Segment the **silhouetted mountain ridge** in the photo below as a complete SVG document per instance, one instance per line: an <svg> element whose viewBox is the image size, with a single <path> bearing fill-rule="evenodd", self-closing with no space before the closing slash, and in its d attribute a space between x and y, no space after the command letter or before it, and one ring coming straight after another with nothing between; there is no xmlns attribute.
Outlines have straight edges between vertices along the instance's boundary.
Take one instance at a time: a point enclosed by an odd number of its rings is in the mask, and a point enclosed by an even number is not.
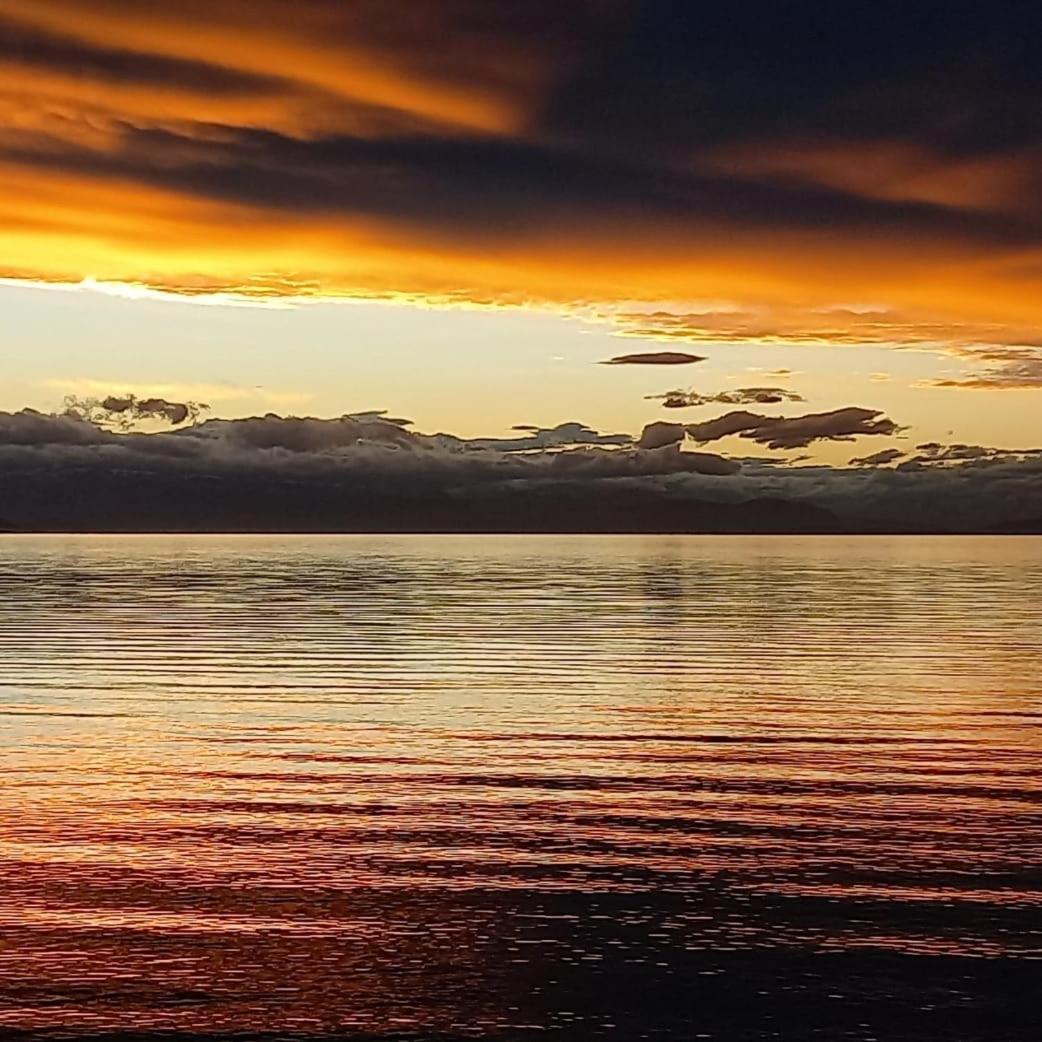
<svg viewBox="0 0 1042 1042"><path fill-rule="evenodd" d="M411 493L358 483L284 482L275 485L266 477L183 478L126 472L71 474L66 470L50 479L42 472L6 474L0 484L0 499L13 527L21 531L172 532L211 532L648 533L710 533L833 532L841 528L835 516L823 508L781 499L762 498L730 503L707 502L670 494L661 490L601 483L596 487L496 486L467 490L419 489Z"/></svg>
<svg viewBox="0 0 1042 1042"><path fill-rule="evenodd" d="M996 526L991 530L996 534L1013 534L1036 535L1042 534L1042 517L1037 517L1009 521Z"/></svg>

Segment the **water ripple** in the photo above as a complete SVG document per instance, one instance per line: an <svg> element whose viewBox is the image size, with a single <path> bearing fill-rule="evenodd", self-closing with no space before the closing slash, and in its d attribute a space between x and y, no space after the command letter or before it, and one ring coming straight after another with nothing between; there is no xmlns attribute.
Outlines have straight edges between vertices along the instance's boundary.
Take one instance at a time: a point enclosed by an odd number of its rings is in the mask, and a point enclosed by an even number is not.
<svg viewBox="0 0 1042 1042"><path fill-rule="evenodd" d="M1 537L0 571L0 1034L13 1039L530 1039L744 1039L1035 1040L1042 919L1042 539L583 537Z"/></svg>

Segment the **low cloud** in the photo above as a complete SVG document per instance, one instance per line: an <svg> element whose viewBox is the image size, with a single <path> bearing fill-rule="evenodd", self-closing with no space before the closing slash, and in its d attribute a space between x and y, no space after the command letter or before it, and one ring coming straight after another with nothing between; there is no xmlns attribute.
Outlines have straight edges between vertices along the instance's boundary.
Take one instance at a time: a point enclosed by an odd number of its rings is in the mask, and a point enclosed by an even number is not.
<svg viewBox="0 0 1042 1042"><path fill-rule="evenodd" d="M887 449L862 457L857 457L853 458L849 461L851 466L864 467L878 467L887 465L905 457L906 453L902 450L898 449Z"/></svg>
<svg viewBox="0 0 1042 1042"><path fill-rule="evenodd" d="M0 447L13 446L46 446L99 444L107 440L109 435L94 425L76 416L57 416L42 413L32 409L26 409L16 413L0 413Z"/></svg>
<svg viewBox="0 0 1042 1042"><path fill-rule="evenodd" d="M186 422L201 410L208 409L209 405L184 402L174 402L161 398L153 398L139 399L133 396L109 396L101 401L101 406L106 412L131 422L137 422L150 420L161 421L176 426Z"/></svg>
<svg viewBox="0 0 1042 1042"><path fill-rule="evenodd" d="M308 392L273 389L258 385L243 385L230 382L160 382L138 383L121 380L110 380L83 377L79 378L53 378L42 381L42 386L61 395L79 399L103 399L109 397L135 397L139 399L161 398L170 401L205 402L226 407L231 403L237 403L240 408L251 407L285 411L304 407L314 396ZM173 295L170 299L184 303L184 297ZM96 283L92 285L96 292L100 287Z"/></svg>
<svg viewBox="0 0 1042 1042"><path fill-rule="evenodd" d="M915 447L922 455L919 459L937 462L964 461L973 460L990 457L1001 453L1001 450L978 445L972 445L961 443L946 445L940 443L932 442L919 444Z"/></svg>
<svg viewBox="0 0 1042 1042"><path fill-rule="evenodd" d="M655 422L645 426L638 442L638 447L646 449L655 449L683 442L686 436L686 427L682 424Z"/></svg>
<svg viewBox="0 0 1042 1042"><path fill-rule="evenodd" d="M610 446L631 446L634 440L630 435L622 433L604 434L596 431L579 422L572 421L560 424L552 428L541 428L529 425L518 425L512 429L524 432L524 436L516 438L491 438L459 439L451 435L439 435L445 444L454 444L471 448L511 453L545 449L595 445Z"/></svg>
<svg viewBox="0 0 1042 1042"><path fill-rule="evenodd" d="M925 385L940 388L977 390L1011 390L1042 389L1042 351L1031 348L996 348L983 352L961 352L965 356L982 361L996 363L975 374L963 377L928 380Z"/></svg>
<svg viewBox="0 0 1042 1042"><path fill-rule="evenodd" d="M176 528L185 515L207 516L206 497L216 495L225 506L212 523L221 526L229 510L239 524L266 526L292 503L311 503L316 518L329 527L377 516L381 523L408 525L411 507L393 508L394 503L424 502L414 521L423 528L427 510L442 511L456 503L454 518L466 525L465 500L527 483L587 489L596 498L614 480L646 482L675 475L730 476L740 469L739 463L711 453L682 451L679 444L664 442L651 448L636 446L630 434L603 434L578 422L537 430L517 439L463 438L448 434L420 434L407 429L406 422L375 410L331 419L269 415L239 419L214 419L188 427L157 433L117 433L80 416L26 411L0 414L0 498L4 519L19 526L76 524L84 515L102 526L133 524L130 505L125 516L119 497L143 497L149 528L165 522ZM249 486L248 505L237 500L234 489Z"/></svg>
<svg viewBox="0 0 1042 1042"><path fill-rule="evenodd" d="M805 400L800 394L784 388L768 387L752 387L720 392L712 394L702 394L695 391L673 390L657 395L646 396L646 400L661 400L664 408L672 409L698 407L713 404L745 405L750 404L777 404L787 401L800 402Z"/></svg>
<svg viewBox="0 0 1042 1042"><path fill-rule="evenodd" d="M401 427L408 427L413 425L413 421L405 418L388 416L388 410L369 410L364 412L348 414L347 418L361 422L381 422L390 424Z"/></svg>
<svg viewBox="0 0 1042 1042"><path fill-rule="evenodd" d="M900 465L902 469L911 470L927 467L937 468L967 463L981 465L1042 457L1042 450L1035 449L1019 450L961 443L945 444L934 442L916 445L918 454Z"/></svg>
<svg viewBox="0 0 1042 1042"><path fill-rule="evenodd" d="M705 357L682 352L660 351L656 352L633 353L617 356L601 362L605 365L684 365L704 361Z"/></svg>
<svg viewBox="0 0 1042 1042"><path fill-rule="evenodd" d="M108 396L103 398L68 396L65 400L64 414L68 417L84 420L101 428L128 431L140 426L158 423L176 427L191 421L195 422L211 408L207 403L171 401L161 397L150 397L144 398L128 393Z"/></svg>
<svg viewBox="0 0 1042 1042"><path fill-rule="evenodd" d="M704 423L687 425L688 435L697 442L705 443L736 434L776 450L802 448L818 440L849 441L858 437L894 435L902 429L879 411L855 407L847 407L828 412L788 418L770 417L743 411L735 411Z"/></svg>
<svg viewBox="0 0 1042 1042"><path fill-rule="evenodd" d="M851 466L799 465L799 461L762 457L734 459L682 447L693 427L719 438L725 430L774 447L891 431L897 426L872 410L848 409L785 420L736 411L702 425L650 423L639 436L604 434L577 422L519 432L519 438L469 438L411 431L405 420L374 410L330 419L269 415L238 419L217 419L155 434L108 431L80 417L34 412L0 413L0 514L15 529L156 530L832 531L913 531L1042 530L1042 449L1017 450L958 444L920 443L909 460L893 449L854 459Z"/></svg>

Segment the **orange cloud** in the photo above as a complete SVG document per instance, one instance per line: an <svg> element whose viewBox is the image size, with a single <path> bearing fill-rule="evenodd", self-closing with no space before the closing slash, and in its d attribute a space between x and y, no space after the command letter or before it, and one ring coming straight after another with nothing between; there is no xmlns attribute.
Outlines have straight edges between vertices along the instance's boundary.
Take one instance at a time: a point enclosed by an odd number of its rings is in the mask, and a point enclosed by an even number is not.
<svg viewBox="0 0 1042 1042"><path fill-rule="evenodd" d="M733 111L722 85L719 111L692 117L706 98L683 43L714 39L712 25L671 24L677 51L630 1L508 4L487 0L335 3L322 0L180 0L129 7L118 0L0 1L0 276L76 284L85 278L185 295L229 293L250 297L368 296L464 305L553 305L612 322L622 335L664 341L898 345L940 349L1036 344L1042 327L1042 235L1031 214L1042 154L1026 132L1000 149L988 144L986 123L942 142L932 110L920 118L918 138L903 127L850 126L848 109L793 105L778 118L805 128L784 136L769 126L778 85L742 67L744 98L761 99L762 112ZM647 30L661 46L655 70L645 69ZM729 300L727 309L696 311L684 300ZM727 53L702 55L710 72Z"/></svg>
<svg viewBox="0 0 1042 1042"><path fill-rule="evenodd" d="M700 162L703 167L742 177L756 178L781 176L878 199L982 210L1017 211L1034 205L1037 174L1042 158L1037 148L977 156L947 156L921 144L904 141L796 141L788 144L746 145L723 149Z"/></svg>
<svg viewBox="0 0 1042 1042"><path fill-rule="evenodd" d="M220 3L179 0L169 4L140 6L129 18L126 5L114 0L61 0L28 6L15 0L0 0L0 14L20 24L99 47L163 56L261 76L281 71L289 81L351 101L378 105L430 119L490 132L515 128L522 111L511 93L530 78L522 48L511 53L500 47L482 59L466 52L481 45L481 37L466 39L456 56L456 76L447 75L453 55L441 52L442 60L426 71L417 59L430 49L431 35L440 29L436 9L427 8L428 18L405 16L393 32L387 32L387 19L372 4L332 5L286 4L272 0L224 0Z"/></svg>

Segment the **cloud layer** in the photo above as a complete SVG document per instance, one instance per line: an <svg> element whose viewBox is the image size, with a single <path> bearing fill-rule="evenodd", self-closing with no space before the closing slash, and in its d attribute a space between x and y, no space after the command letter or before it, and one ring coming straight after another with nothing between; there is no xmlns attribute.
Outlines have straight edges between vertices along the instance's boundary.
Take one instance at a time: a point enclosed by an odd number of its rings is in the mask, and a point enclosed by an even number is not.
<svg viewBox="0 0 1042 1042"><path fill-rule="evenodd" d="M245 296L341 294L491 304L540 302L615 309L621 332L664 339L1033 346L1042 317L1042 94L1033 47L1042 17L1032 4L886 0L836 12L819 4L746 3L714 9L680 0L529 0L302 0L178 0L132 6L118 0L0 0L0 257L9 258L1 277L77 282L87 275L180 293L236 292ZM727 302L717 310L626 310L624 302L686 301L693 297ZM971 386L1036 386L1032 367L1004 369Z"/></svg>
<svg viewBox="0 0 1042 1042"><path fill-rule="evenodd" d="M792 466L781 459L734 459L682 447L691 425L649 423L639 437L600 433L577 422L524 432L519 438L472 439L412 432L407 421L375 411L328 419L269 415L235 420L215 419L164 433L115 433L75 416L24 411L0 414L0 518L5 526L25 529L695 531L963 530L1042 525L1042 449L1017 452L979 446L924 444L895 467L883 466L907 455L895 448L855 460L850 468ZM848 409L832 413L775 420L737 412L708 423L749 434L759 443L802 445L809 439L881 434L891 423L870 410Z"/></svg>

